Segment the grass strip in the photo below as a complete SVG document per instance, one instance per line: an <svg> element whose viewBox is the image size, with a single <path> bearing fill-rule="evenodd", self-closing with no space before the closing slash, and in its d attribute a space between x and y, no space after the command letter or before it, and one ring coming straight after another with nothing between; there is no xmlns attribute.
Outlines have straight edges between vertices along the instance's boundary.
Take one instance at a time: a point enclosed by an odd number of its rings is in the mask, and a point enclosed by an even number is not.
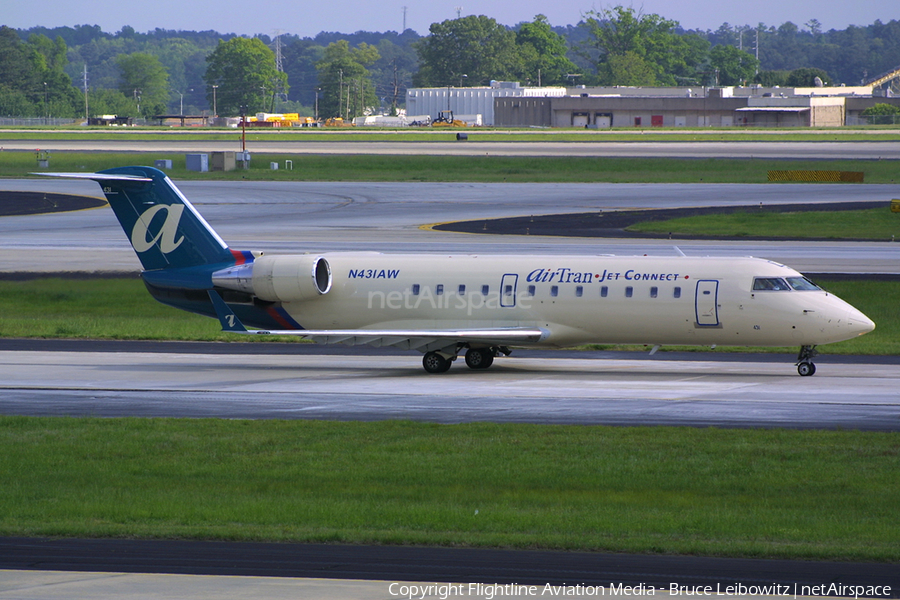
<svg viewBox="0 0 900 600"><path fill-rule="evenodd" d="M420 128L384 129L359 128L338 130L295 128L265 129L249 128L246 132L246 142L251 143L258 141L339 142L427 142L444 141L455 144L457 132L466 132L469 141L486 142L548 143L625 142L716 142L729 141L752 142L813 142L900 141L900 133L895 125L880 128L870 127L856 129L844 128L839 129L781 128L777 130L729 129L688 130L684 128L670 129L655 128L651 129L622 128L609 130L596 130L556 128L552 130L483 128L447 129ZM241 129L187 129L154 127L119 129L99 127L71 129L61 128L50 131L46 128L9 128L0 133L1 139L43 142L56 140L163 141L240 141Z"/></svg>
<svg viewBox="0 0 900 600"><path fill-rule="evenodd" d="M49 169L38 169L33 152L4 152L0 167L0 177L25 177L36 171L75 172L93 172L119 166L152 165L159 159L171 159L174 167L167 173L175 180L368 181L491 182L675 183L767 183L767 171L787 168L810 170L863 171L867 184L900 182L896 161L827 160L705 159L558 157L454 156L417 156L365 155L363 146L359 155L275 154L253 154L249 170L200 173L186 170L184 153L159 152L125 153L52 152ZM270 162L279 162L279 170L270 170ZM292 170L286 168L285 159L293 161Z"/></svg>
<svg viewBox="0 0 900 600"><path fill-rule="evenodd" d="M470 546L870 561L900 561L896 465L900 454L900 434L839 431L731 430L660 427L630 428L504 424L437 425L397 421L370 423L354 422L0 417L0 535L28 536L135 537Z"/></svg>
<svg viewBox="0 0 900 600"><path fill-rule="evenodd" d="M298 341L294 338L271 336L236 336L222 333L217 320L178 310L158 303L148 294L140 278L101 279L38 278L21 281L0 280L0 337L217 341L253 341L259 343L270 341ZM825 288L857 307L877 323L876 331L858 338L821 347L822 351L829 354L879 355L900 355L900 319L896 310L897 300L900 296L900 281L851 280L819 281ZM752 348L719 346L715 351L760 351L796 353L796 348ZM671 346L662 349L706 351L704 347L685 347ZM591 346L595 349L635 349L623 346Z"/></svg>
<svg viewBox="0 0 900 600"><path fill-rule="evenodd" d="M714 214L679 218L662 221L643 222L627 227L626 230L647 233L682 235L701 235L731 237L758 237L796 239L808 238L823 239L860 239L890 241L900 238L900 214L891 212L887 205L883 208L854 211L839 211L780 212L761 209L754 209L727 214Z"/></svg>

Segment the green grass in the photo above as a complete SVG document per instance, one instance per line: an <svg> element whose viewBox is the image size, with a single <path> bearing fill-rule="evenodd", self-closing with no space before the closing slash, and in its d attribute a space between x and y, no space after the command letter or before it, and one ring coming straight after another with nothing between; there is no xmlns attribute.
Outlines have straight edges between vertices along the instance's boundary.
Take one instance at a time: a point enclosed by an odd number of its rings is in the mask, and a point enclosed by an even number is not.
<svg viewBox="0 0 900 600"><path fill-rule="evenodd" d="M22 281L0 281L0 337L178 340L203 341L248 341L248 337L222 333L216 320L168 307L154 301L138 277L117 279L69 279L51 278ZM900 282L859 280L845 281L826 281L819 281L825 288L856 306L876 322L878 328L874 332L858 338L822 347L822 351L831 354L898 355L900 351L900 317L896 308L900 297ZM295 337L249 336L251 341L297 341ZM751 351L785 352L795 353L797 348L752 348ZM747 351L742 347L726 348L720 347L715 351ZM667 347L678 350L704 350L704 347Z"/></svg>
<svg viewBox="0 0 900 600"><path fill-rule="evenodd" d="M703 159L555 157L449 156L424 156L277 154L253 154L250 170L198 173L186 170L184 153L126 153L52 152L49 169L38 169L33 152L7 152L0 153L0 177L25 177L28 173L42 170L57 171L93 172L118 166L153 165L156 159L171 159L174 167L168 174L174 179L213 180L353 181L579 182L620 183L767 183L767 171L789 169L856 171L864 171L866 183L894 183L900 181L897 161L830 160L826 161L800 160L792 161L752 159ZM269 170L269 162L279 162L278 171ZM285 169L285 160L293 160L293 170Z"/></svg>
<svg viewBox="0 0 900 600"><path fill-rule="evenodd" d="M224 334L216 320L178 310L159 303L151 297L140 279L136 276L132 278L112 279L77 279L53 278L22 281L0 281L0 337L81 338L90 339L204 340L234 340L234 336Z"/></svg>
<svg viewBox="0 0 900 600"><path fill-rule="evenodd" d="M900 434L835 431L739 430L478 424L443 425L402 422L361 422L55 418L0 417L0 535L34 536L138 537L469 546L878 561L900 561L896 464L900 458Z"/></svg>
<svg viewBox="0 0 900 600"><path fill-rule="evenodd" d="M587 130L582 128L526 129L472 128L459 129L409 128L392 129L370 128L337 129L321 128L316 129L300 128L260 129L248 128L245 135L247 143L262 141L296 141L325 143L337 141L368 142L423 142L444 141L456 144L456 132L467 132L469 141L488 142L563 142L570 143L624 141L681 142L686 141L712 142L723 141L785 142L858 141L900 141L900 134L895 125L886 127L834 128L783 128L762 130L734 128L692 130L683 128L658 128L646 129L627 127L604 130ZM219 128L175 128L161 127L115 128L106 127L48 128L22 128L7 128L0 133L0 139L45 141L67 140L216 141L241 141L241 129Z"/></svg>
<svg viewBox="0 0 900 600"><path fill-rule="evenodd" d="M673 236L686 235L701 235L731 237L763 237L793 239L811 238L826 239L861 239L889 241L900 238L900 214L889 211L887 200L884 208L854 211L834 211L782 212L754 209L727 214L714 214L639 223L625 229L629 231L664 234L671 232Z"/></svg>

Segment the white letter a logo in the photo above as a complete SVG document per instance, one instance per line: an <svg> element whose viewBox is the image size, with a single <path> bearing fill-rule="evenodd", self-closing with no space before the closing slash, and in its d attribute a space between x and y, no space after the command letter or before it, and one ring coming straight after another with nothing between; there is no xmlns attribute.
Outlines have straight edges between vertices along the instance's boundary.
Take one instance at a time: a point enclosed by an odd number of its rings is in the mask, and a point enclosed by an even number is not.
<svg viewBox="0 0 900 600"><path fill-rule="evenodd" d="M183 236L176 241L175 234L185 205L178 204L168 205L160 204L150 208L139 217L132 231L131 242L136 252L141 253L151 249L158 241L160 250L163 254L167 254L175 250L184 240ZM157 235L147 240L149 232L148 228L155 215L162 210L167 210L166 220Z"/></svg>

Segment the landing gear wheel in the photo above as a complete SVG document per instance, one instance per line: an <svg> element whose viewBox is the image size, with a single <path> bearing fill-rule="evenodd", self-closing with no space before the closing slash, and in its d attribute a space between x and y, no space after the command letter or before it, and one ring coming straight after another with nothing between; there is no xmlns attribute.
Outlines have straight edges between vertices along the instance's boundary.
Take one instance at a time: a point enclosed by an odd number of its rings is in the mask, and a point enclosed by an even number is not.
<svg viewBox="0 0 900 600"><path fill-rule="evenodd" d="M815 346L803 345L800 349L796 364L798 371L801 376L811 376L815 374L816 368L812 360L818 353Z"/></svg>
<svg viewBox="0 0 900 600"><path fill-rule="evenodd" d="M494 358L493 352L490 348L478 349L472 348L467 351L465 355L465 361L468 367L475 370L487 369L492 365Z"/></svg>
<svg viewBox="0 0 900 600"><path fill-rule="evenodd" d="M811 362L804 362L797 365L799 375L804 376L811 376L815 374L816 370L815 364Z"/></svg>
<svg viewBox="0 0 900 600"><path fill-rule="evenodd" d="M429 373L442 373L448 371L451 365L451 361L440 354L433 351L425 354L423 358L423 368Z"/></svg>

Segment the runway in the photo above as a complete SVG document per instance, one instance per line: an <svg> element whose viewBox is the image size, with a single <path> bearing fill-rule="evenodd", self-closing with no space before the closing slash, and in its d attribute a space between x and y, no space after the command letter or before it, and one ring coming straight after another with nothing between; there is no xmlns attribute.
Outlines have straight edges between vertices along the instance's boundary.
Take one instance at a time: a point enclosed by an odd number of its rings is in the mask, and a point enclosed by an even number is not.
<svg viewBox="0 0 900 600"><path fill-rule="evenodd" d="M39 416L126 416L203 418L371 420L400 419L445 423L486 421L547 424L668 425L739 427L835 428L900 431L900 359L876 359L869 362L856 358L822 357L816 377L799 378L789 355L739 355L705 356L622 353L516 351L512 357L499 359L489 371L471 371L459 360L447 375L429 375L421 369L419 353L285 344L267 354L265 344L209 344L82 342L56 351L54 341L21 343L10 339L0 343L0 413Z"/></svg>
<svg viewBox="0 0 900 600"><path fill-rule="evenodd" d="M771 242L608 239L465 234L424 230L421 226L439 222L602 210L664 208L691 206L754 206L791 203L884 202L900 196L900 185L792 184L731 185L715 184L523 184L257 182L187 181L175 182L222 237L234 248L279 253L348 251L569 254L678 255L675 246L689 256L757 256L781 262L804 272L900 273L900 242ZM139 264L114 216L109 208L68 213L0 218L0 272L139 271ZM26 180L0 180L0 190L40 191L100 196L99 186L89 181L30 179Z"/></svg>
<svg viewBox="0 0 900 600"><path fill-rule="evenodd" d="M900 431L900 361L819 357L816 377L799 378L790 355L669 355L538 353L518 352L483 373L469 370L460 361L443 377L423 373L419 354L310 346L281 349L279 344L150 345L4 340L0 345L0 413L37 415L166 416L243 418L406 419L447 423L477 421L643 425L659 424L732 427L798 427ZM891 243L703 242L608 240L469 235L423 230L421 225L450 220L601 210L708 205L845 201L886 201L898 196L898 186L799 185L711 186L696 185L352 184L347 183L176 182L232 247L273 252L354 250L445 252L505 252L675 255L674 243L688 255L763 256L808 272L898 273L900 246ZM0 272L139 271L138 263L110 209L0 219ZM731 569L718 559L697 558L695 581L718 577L741 582L772 574L772 561L762 561ZM304 580L281 595L339 594L352 598L391 598L379 584L362 590L330 581ZM663 557L635 557L638 576L625 571L620 562L589 568L612 581L648 581L651 576L670 573ZM41 190L99 196L99 187L90 182L0 179L0 189ZM86 583L52 588L35 582L29 595L13 589L8 597L51 598L53 588L70 597L84 584L93 598L110 580L105 574ZM53 551L41 548L32 563L15 562L16 551L0 567L89 570L53 559ZM95 570L114 571L119 552L113 543L74 551L79 556L89 553L103 561ZM549 579L548 555L540 554L529 576ZM499 564L473 551L462 569ZM185 564L170 548L157 551L169 565ZM558 573L572 584L582 571L567 570L568 555ZM808 563L839 580L842 575L833 564ZM434 567L410 577L421 582L443 572ZM471 578L487 582L497 574L480 571ZM787 570L777 580L799 579L798 570ZM232 570L248 558L244 554L225 563ZM370 567L384 576L383 559ZM359 562L355 551L341 560ZM248 589L237 582L225 590ZM150 589L169 589L157 580ZM412 548L414 564L422 553Z"/></svg>

